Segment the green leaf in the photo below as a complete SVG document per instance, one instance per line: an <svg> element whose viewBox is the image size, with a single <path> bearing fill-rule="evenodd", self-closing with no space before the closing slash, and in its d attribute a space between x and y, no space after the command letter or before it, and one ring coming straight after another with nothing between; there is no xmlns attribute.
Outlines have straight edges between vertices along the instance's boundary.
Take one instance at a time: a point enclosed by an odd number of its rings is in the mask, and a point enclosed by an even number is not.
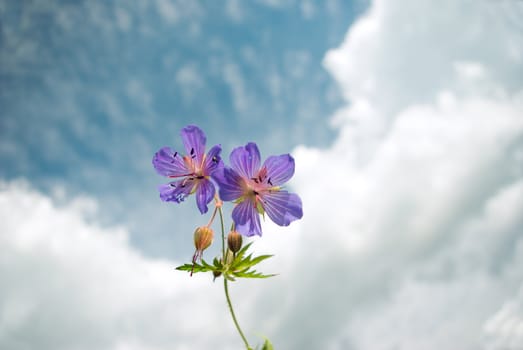
<svg viewBox="0 0 523 350"><path fill-rule="evenodd" d="M253 260L252 255L249 255L249 256L242 260L236 262L236 258L234 263L233 261L233 266L235 270L240 270L254 266L263 261L273 256L274 255L263 255L256 257Z"/></svg>
<svg viewBox="0 0 523 350"><path fill-rule="evenodd" d="M253 271L243 272L235 272L231 273L236 277L241 278L267 278L276 276L276 274L263 274L254 270Z"/></svg>
<svg viewBox="0 0 523 350"><path fill-rule="evenodd" d="M260 349L263 350L274 350L274 347L273 346L267 338L265 338L265 341L262 348Z"/></svg>
<svg viewBox="0 0 523 350"><path fill-rule="evenodd" d="M273 274L264 274L257 271L252 268L259 263L273 256L271 255L264 255L258 256L253 258L252 253L246 256L248 249L252 243L249 243L239 251L229 266L226 267L227 270L223 273L226 275L232 276L236 278L266 278L276 276Z"/></svg>
<svg viewBox="0 0 523 350"><path fill-rule="evenodd" d="M202 259L200 263L189 263L176 267L177 270L195 273L202 272L212 272L215 278L221 276L230 281L234 281L238 278L266 278L275 276L275 274L264 274L253 269L254 266L273 256L271 255L262 255L255 257L253 257L252 253L247 255L248 250L252 244L251 242L238 251L236 255L233 256L232 252L227 251L225 262L220 258L217 257L213 259L212 265Z"/></svg>
<svg viewBox="0 0 523 350"><path fill-rule="evenodd" d="M236 253L236 259L242 259L246 252L252 244L254 242L251 242L247 244Z"/></svg>
<svg viewBox="0 0 523 350"><path fill-rule="evenodd" d="M176 267L176 270L192 272L194 273L201 272L215 271L215 267L211 265L210 265L202 259L201 264L195 263L189 263Z"/></svg>

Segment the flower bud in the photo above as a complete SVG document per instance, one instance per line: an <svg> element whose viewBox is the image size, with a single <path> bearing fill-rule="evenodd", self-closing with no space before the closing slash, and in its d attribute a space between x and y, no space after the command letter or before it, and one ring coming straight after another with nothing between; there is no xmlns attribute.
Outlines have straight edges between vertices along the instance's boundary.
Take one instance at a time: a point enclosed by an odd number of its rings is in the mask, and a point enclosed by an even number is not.
<svg viewBox="0 0 523 350"><path fill-rule="evenodd" d="M192 259L193 265L190 275L192 276L196 262L202 258L203 252L206 249L212 244L213 238L213 234L214 236L213 230L206 226L201 226L203 227L199 227L195 230L194 237L194 242L196 250L194 254Z"/></svg>
<svg viewBox="0 0 523 350"><path fill-rule="evenodd" d="M236 231L231 231L228 235L227 240L228 246L230 250L234 253L236 253L241 249L242 243L242 238L241 234Z"/></svg>
<svg viewBox="0 0 523 350"><path fill-rule="evenodd" d="M212 229L208 227L204 226L200 227L199 227L195 230L194 237L194 242L196 250L201 253L202 252L209 247L212 243L214 234Z"/></svg>

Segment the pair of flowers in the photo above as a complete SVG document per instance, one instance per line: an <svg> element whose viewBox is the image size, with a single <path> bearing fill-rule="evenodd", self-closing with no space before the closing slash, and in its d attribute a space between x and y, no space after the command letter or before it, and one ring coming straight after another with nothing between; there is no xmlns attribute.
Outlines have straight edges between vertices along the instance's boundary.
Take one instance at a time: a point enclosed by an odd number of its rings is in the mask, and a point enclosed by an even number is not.
<svg viewBox="0 0 523 350"><path fill-rule="evenodd" d="M221 150L221 145L215 145L205 154L206 137L202 130L196 126L190 125L182 129L181 134L186 154L182 155L168 147L161 148L153 157L153 166L160 175L169 177L176 180L159 186L160 198L164 201L181 202L191 194L195 194L197 206L202 214L208 211L207 205L212 201L216 193L215 184L219 189L219 198L224 201L233 201L235 205L231 215L235 225L235 229L243 235L250 236L262 234L259 216L266 213L272 221L281 226L287 226L293 221L302 217L302 204L300 198L296 195L285 190L280 187L293 176L295 167L293 158L288 154L268 157L262 165L259 151L256 144L251 142L244 146L235 148L230 155L230 166L225 166L220 156Z"/></svg>

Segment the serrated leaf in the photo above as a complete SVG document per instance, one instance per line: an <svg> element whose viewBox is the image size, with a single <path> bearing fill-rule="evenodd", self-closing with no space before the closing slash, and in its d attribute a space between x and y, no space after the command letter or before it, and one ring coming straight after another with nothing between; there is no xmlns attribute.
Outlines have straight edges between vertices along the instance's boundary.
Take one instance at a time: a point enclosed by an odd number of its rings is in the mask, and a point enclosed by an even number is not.
<svg viewBox="0 0 523 350"><path fill-rule="evenodd" d="M187 271L189 268L189 272L192 267L192 265L186 264L182 265L181 265L175 268L177 270L183 271Z"/></svg>
<svg viewBox="0 0 523 350"><path fill-rule="evenodd" d="M247 244L241 249L236 254L236 258L234 259L242 260L246 252L252 244L254 242L251 242Z"/></svg>
<svg viewBox="0 0 523 350"><path fill-rule="evenodd" d="M204 260L202 259L201 261L203 266L209 269L214 270L214 266L209 264Z"/></svg>
<svg viewBox="0 0 523 350"><path fill-rule="evenodd" d="M273 346L267 338L265 338L265 341L261 349L262 350L274 350L274 347Z"/></svg>
<svg viewBox="0 0 523 350"><path fill-rule="evenodd" d="M236 262L236 263L231 266L230 270L235 271L244 271L249 269L263 261L273 256L271 255L261 255L257 257L253 259L252 260L250 256L241 261Z"/></svg>
<svg viewBox="0 0 523 350"><path fill-rule="evenodd" d="M225 263L218 257L214 258L212 265L202 259L200 263L189 263L176 267L177 270L195 273L202 272L213 272L214 278L221 276L230 281L234 281L238 278L267 278L275 276L275 274L264 274L253 269L252 267L265 260L273 256L274 255L262 255L255 257L253 257L252 253L247 255L247 251L252 244L252 242L246 245L238 252L234 258L232 257L232 253L230 253L230 260Z"/></svg>
<svg viewBox="0 0 523 350"><path fill-rule="evenodd" d="M195 263L187 263L183 265L176 267L176 270L192 272L194 273L201 272L215 271L216 270L214 266L210 265L204 260L202 258L201 264Z"/></svg>
<svg viewBox="0 0 523 350"><path fill-rule="evenodd" d="M266 340L262 348L262 350L274 350L273 346L266 338Z"/></svg>
<svg viewBox="0 0 523 350"><path fill-rule="evenodd" d="M253 270L251 271L243 271L233 272L232 275L239 278L267 278L276 276L276 274L263 274L263 273Z"/></svg>
<svg viewBox="0 0 523 350"><path fill-rule="evenodd" d="M232 261L228 264L224 265L224 277L230 277L232 282L236 278L266 278L276 276L273 274L264 274L257 271L251 268L259 263L273 256L274 255L261 255L254 258L252 253L247 255L247 252L252 243L252 242L242 248L236 255Z"/></svg>
<svg viewBox="0 0 523 350"><path fill-rule="evenodd" d="M195 264L193 268L193 265L191 264L186 264L176 267L177 270L191 272L195 273L202 272L212 271L212 270L204 266Z"/></svg>
<svg viewBox="0 0 523 350"><path fill-rule="evenodd" d="M240 270L254 266L263 261L273 256L274 255L263 255L253 258L252 259L252 254L246 258L234 264L233 265L234 270Z"/></svg>

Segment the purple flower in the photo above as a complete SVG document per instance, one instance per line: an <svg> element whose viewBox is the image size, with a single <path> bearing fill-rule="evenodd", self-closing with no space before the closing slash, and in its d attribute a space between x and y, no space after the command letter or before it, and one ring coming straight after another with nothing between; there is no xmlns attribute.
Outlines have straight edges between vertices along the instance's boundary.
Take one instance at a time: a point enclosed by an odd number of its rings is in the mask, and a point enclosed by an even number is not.
<svg viewBox="0 0 523 350"><path fill-rule="evenodd" d="M246 236L258 235L262 234L259 215L266 213L277 224L281 226L287 226L293 221L302 217L302 204L299 197L282 189L281 186L293 176L295 168L294 159L288 154L277 156L272 156L266 159L262 166L258 148L255 143L249 143L244 147L238 147L231 152L230 159L231 167L225 167L216 178L219 186L219 193L222 200L227 201L233 201L237 203L233 210L232 215L237 231Z"/></svg>
<svg viewBox="0 0 523 350"><path fill-rule="evenodd" d="M182 202L189 194L196 193L196 203L202 215L208 211L207 204L212 200L215 194L215 188L210 178L216 170L224 166L220 158L221 146L217 145L211 148L207 154L204 155L206 139L205 135L201 129L193 125L189 125L182 129L181 135L186 152L186 156L172 150L170 147L162 147L154 156L152 162L155 169L161 175L176 179L175 181L159 186L160 198L164 201L172 201L178 203Z"/></svg>

